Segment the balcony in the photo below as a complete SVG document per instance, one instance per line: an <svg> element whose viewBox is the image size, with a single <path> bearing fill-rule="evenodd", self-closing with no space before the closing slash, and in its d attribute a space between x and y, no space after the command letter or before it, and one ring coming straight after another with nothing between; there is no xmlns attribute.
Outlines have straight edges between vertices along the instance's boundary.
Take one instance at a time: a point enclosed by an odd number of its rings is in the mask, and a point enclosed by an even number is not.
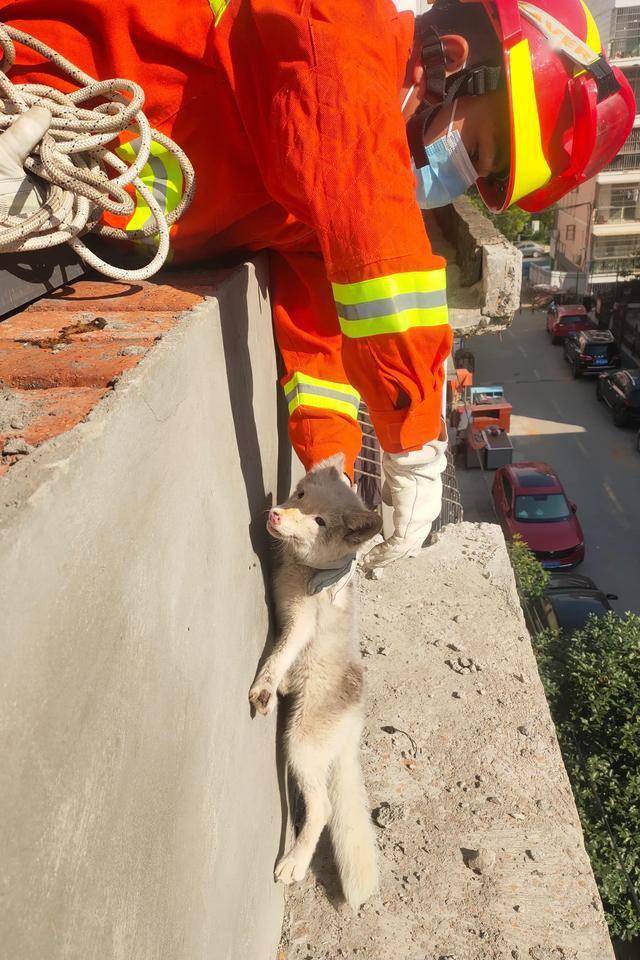
<svg viewBox="0 0 640 960"><path fill-rule="evenodd" d="M622 37L612 39L609 44L609 56L611 60L615 62L619 61L640 60L640 36L620 36Z"/></svg>
<svg viewBox="0 0 640 960"><path fill-rule="evenodd" d="M640 153L634 143L633 150L626 150L627 143L625 144L618 155L604 169L603 173L623 171L638 171L640 175ZM637 132L634 129L629 139Z"/></svg>
<svg viewBox="0 0 640 960"><path fill-rule="evenodd" d="M590 275L602 276L605 275L615 278L622 278L636 275L640 275L640 255L627 257L623 256L619 257L606 257L593 259L590 263L589 270Z"/></svg>
<svg viewBox="0 0 640 960"><path fill-rule="evenodd" d="M598 208L595 212L595 224L622 223L640 221L640 205L636 203L623 206L610 206Z"/></svg>
<svg viewBox="0 0 640 960"><path fill-rule="evenodd" d="M593 220L592 232L595 237L610 237L633 236L640 234L640 203L631 202L627 205L603 206L596 209Z"/></svg>

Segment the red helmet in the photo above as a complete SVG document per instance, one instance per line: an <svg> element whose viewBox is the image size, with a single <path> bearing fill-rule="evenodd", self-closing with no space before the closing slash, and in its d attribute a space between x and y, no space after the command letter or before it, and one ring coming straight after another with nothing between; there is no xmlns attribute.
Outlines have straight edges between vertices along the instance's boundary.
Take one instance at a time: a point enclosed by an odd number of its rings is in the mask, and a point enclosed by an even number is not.
<svg viewBox="0 0 640 960"><path fill-rule="evenodd" d="M621 71L611 66L604 55L597 26L584 0L466 0L460 2L482 2L503 49L503 61L510 116L510 171L505 178L481 178L477 185L486 205L497 213L515 203L531 213L544 209L602 169L617 154L632 128L635 114L635 100L629 84Z"/></svg>

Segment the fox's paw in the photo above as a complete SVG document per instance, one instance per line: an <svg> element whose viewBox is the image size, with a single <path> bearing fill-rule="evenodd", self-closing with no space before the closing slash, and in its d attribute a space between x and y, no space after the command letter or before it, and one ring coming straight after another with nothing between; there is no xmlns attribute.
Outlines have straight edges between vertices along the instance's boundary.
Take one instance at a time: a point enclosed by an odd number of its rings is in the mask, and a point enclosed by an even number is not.
<svg viewBox="0 0 640 960"><path fill-rule="evenodd" d="M308 867L308 858L296 855L295 848L280 859L276 866L274 873L274 877L276 881L288 885L303 880L306 874Z"/></svg>
<svg viewBox="0 0 640 960"><path fill-rule="evenodd" d="M277 698L276 691L270 682L264 680L258 679L249 691L249 700L253 705L257 712L265 716L269 716L274 711Z"/></svg>

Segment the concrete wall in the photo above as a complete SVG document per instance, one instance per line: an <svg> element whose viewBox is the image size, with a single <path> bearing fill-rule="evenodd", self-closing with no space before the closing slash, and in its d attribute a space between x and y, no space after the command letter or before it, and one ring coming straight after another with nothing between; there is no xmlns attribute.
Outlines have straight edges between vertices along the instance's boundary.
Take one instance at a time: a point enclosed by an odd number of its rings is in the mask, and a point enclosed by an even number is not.
<svg viewBox="0 0 640 960"><path fill-rule="evenodd" d="M222 281L217 298L194 308L82 424L13 466L0 488L0 574L2 685L0 766L2 895L0 938L2 956L14 960L261 960L275 956L283 905L271 873L281 843L283 799L277 773L274 722L250 719L246 695L270 628L261 561L266 556L262 513L289 486L291 465L286 441L279 452L276 371L263 267L243 266Z"/></svg>

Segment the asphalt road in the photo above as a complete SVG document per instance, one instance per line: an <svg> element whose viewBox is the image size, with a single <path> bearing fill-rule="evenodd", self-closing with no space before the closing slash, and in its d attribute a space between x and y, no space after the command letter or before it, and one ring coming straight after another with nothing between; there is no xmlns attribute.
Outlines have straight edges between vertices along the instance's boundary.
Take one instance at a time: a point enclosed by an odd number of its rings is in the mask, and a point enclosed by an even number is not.
<svg viewBox="0 0 640 960"><path fill-rule="evenodd" d="M585 534L586 559L576 570L593 578L602 590L620 595L613 605L619 613L629 610L640 614L640 454L636 449L636 429L614 427L609 409L596 400L594 379L586 378L573 381L561 347L552 347L545 329L545 313L522 311L506 333L473 338L469 345L476 357L475 384L502 384L513 409L511 436L514 447L514 460L543 460L555 467L569 498L577 503L578 515ZM466 520L494 520L488 489L479 470L467 471L462 468L458 472ZM626 367L634 365L627 357ZM485 479L492 483L492 472Z"/></svg>

